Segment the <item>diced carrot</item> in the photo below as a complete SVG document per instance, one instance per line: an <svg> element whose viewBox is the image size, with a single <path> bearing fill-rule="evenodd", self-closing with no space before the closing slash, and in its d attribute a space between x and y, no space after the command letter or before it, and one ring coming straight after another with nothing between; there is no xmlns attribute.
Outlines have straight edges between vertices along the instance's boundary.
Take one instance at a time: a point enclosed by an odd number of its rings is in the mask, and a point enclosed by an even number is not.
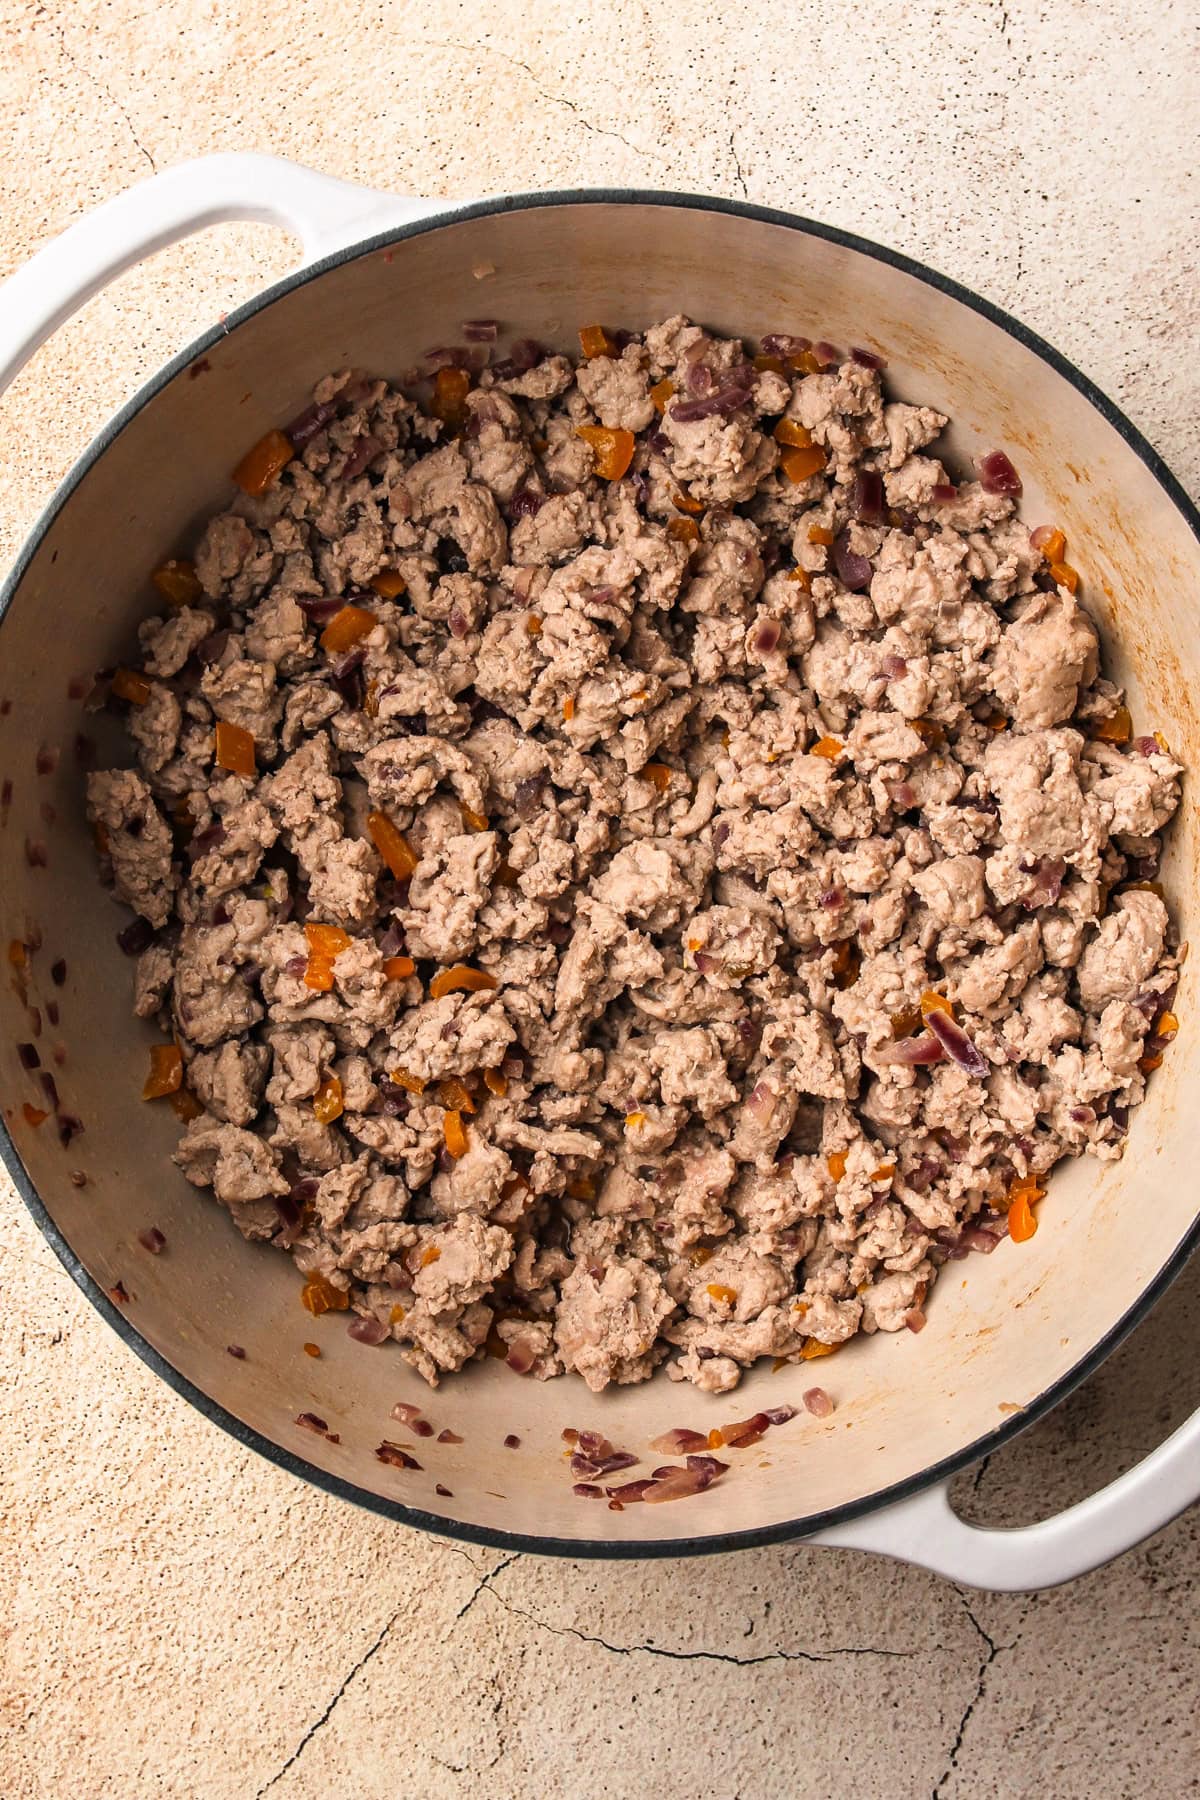
<svg viewBox="0 0 1200 1800"><path fill-rule="evenodd" d="M1077 591L1080 583L1079 572L1070 565L1060 562L1051 562L1050 567L1050 574L1058 586L1066 589L1073 594Z"/></svg>
<svg viewBox="0 0 1200 1800"><path fill-rule="evenodd" d="M1143 1055L1138 1061L1137 1067L1144 1074L1148 1074L1161 1067L1163 1059L1161 1053Z"/></svg>
<svg viewBox="0 0 1200 1800"><path fill-rule="evenodd" d="M418 1095L423 1094L428 1084L426 1080L416 1076L400 1067L389 1072L388 1080L410 1092Z"/></svg>
<svg viewBox="0 0 1200 1800"><path fill-rule="evenodd" d="M118 698L139 706L145 705L150 699L153 691L151 684L144 675L139 672L122 667L116 670L111 683L111 691Z"/></svg>
<svg viewBox="0 0 1200 1800"><path fill-rule="evenodd" d="M369 585L382 598L393 600L404 594L406 590L406 584L403 578L397 571L383 570L372 578Z"/></svg>
<svg viewBox="0 0 1200 1800"><path fill-rule="evenodd" d="M935 721L919 718L907 721L909 728L925 742L931 749L945 744L945 732L943 727Z"/></svg>
<svg viewBox="0 0 1200 1800"><path fill-rule="evenodd" d="M596 1186L592 1177L585 1175L577 1175L572 1177L567 1181L566 1188L567 1194L573 1198L586 1201L594 1200L596 1193Z"/></svg>
<svg viewBox="0 0 1200 1800"><path fill-rule="evenodd" d="M781 455L779 461L784 474L791 483L799 485L809 480L825 467L827 453L819 446L813 445L807 448L798 447L785 450Z"/></svg>
<svg viewBox="0 0 1200 1800"><path fill-rule="evenodd" d="M34 1106L28 1102L24 1102L22 1106L22 1114L27 1124L36 1129L41 1126L49 1115L46 1110Z"/></svg>
<svg viewBox="0 0 1200 1800"><path fill-rule="evenodd" d="M831 971L835 986L841 991L845 991L855 984L861 971L862 957L860 948L854 939L846 939L836 945Z"/></svg>
<svg viewBox="0 0 1200 1800"><path fill-rule="evenodd" d="M403 1321L406 1316L405 1308L397 1304L392 1306L389 1313L389 1323L393 1325L404 1322Z"/></svg>
<svg viewBox="0 0 1200 1800"><path fill-rule="evenodd" d="M378 622L374 614L361 607L350 605L341 608L322 632L320 640L321 646L328 652L335 655L343 654L371 632Z"/></svg>
<svg viewBox="0 0 1200 1800"><path fill-rule="evenodd" d="M987 729L996 732L1005 730L1009 723L1008 717L998 709L991 712L984 718L983 723Z"/></svg>
<svg viewBox="0 0 1200 1800"><path fill-rule="evenodd" d="M151 572L151 582L170 606L181 607L190 605L202 595L202 589L193 565L190 561L182 559L171 559Z"/></svg>
<svg viewBox="0 0 1200 1800"><path fill-rule="evenodd" d="M374 811L367 815L367 828L378 852L391 873L398 881L410 878L416 871L419 860L406 839L384 812Z"/></svg>
<svg viewBox="0 0 1200 1800"><path fill-rule="evenodd" d="M806 374L820 374L826 367L810 348L788 358L788 362L793 369Z"/></svg>
<svg viewBox="0 0 1200 1800"><path fill-rule="evenodd" d="M942 1012L953 1018L954 1010L952 1003L943 995L933 990L927 990L920 996L919 1007L922 1018L928 1018L932 1012Z"/></svg>
<svg viewBox="0 0 1200 1800"><path fill-rule="evenodd" d="M617 353L617 345L610 335L601 325L589 325L580 329L578 334L583 356L589 359L596 357L614 357Z"/></svg>
<svg viewBox="0 0 1200 1800"><path fill-rule="evenodd" d="M896 1165L892 1163L883 1163L868 1175L867 1179L872 1184L880 1183L884 1181L890 1181L896 1173Z"/></svg>
<svg viewBox="0 0 1200 1800"><path fill-rule="evenodd" d="M737 1302L737 1290L721 1283L708 1283L705 1290L708 1295L720 1304L732 1306Z"/></svg>
<svg viewBox="0 0 1200 1800"><path fill-rule="evenodd" d="M447 1077L439 1082L436 1090L438 1102L446 1109L469 1113L473 1113L476 1109L470 1092L463 1082L456 1077Z"/></svg>
<svg viewBox="0 0 1200 1800"><path fill-rule="evenodd" d="M844 752L844 744L835 737L826 735L821 737L810 749L809 754L832 760L836 759Z"/></svg>
<svg viewBox="0 0 1200 1800"><path fill-rule="evenodd" d="M526 627L526 633L532 637L536 637L542 634L543 622L541 618L533 613L527 616Z"/></svg>
<svg viewBox="0 0 1200 1800"><path fill-rule="evenodd" d="M667 521L668 536L677 541L693 544L698 543L700 536L699 527L694 519L689 517L673 517Z"/></svg>
<svg viewBox="0 0 1200 1800"><path fill-rule="evenodd" d="M174 1093L169 1096L168 1102L172 1110L181 1121L186 1123L200 1116L204 1110L200 1101L186 1086L182 1086Z"/></svg>
<svg viewBox="0 0 1200 1800"><path fill-rule="evenodd" d="M641 778L649 781L657 790L660 794L666 792L670 785L674 771L667 765L652 762L644 765L639 773Z"/></svg>
<svg viewBox="0 0 1200 1800"><path fill-rule="evenodd" d="M349 1296L347 1291L335 1286L317 1272L312 1272L307 1278L301 1293L301 1304L314 1316L320 1316L327 1312L349 1310Z"/></svg>
<svg viewBox="0 0 1200 1800"><path fill-rule="evenodd" d="M246 494L260 496L268 490L295 454L293 446L285 434L278 430L272 430L265 434L246 454L233 471L232 479Z"/></svg>
<svg viewBox="0 0 1200 1800"><path fill-rule="evenodd" d="M805 593L811 593L811 574L800 565L795 565L787 574L788 580L799 585Z"/></svg>
<svg viewBox="0 0 1200 1800"><path fill-rule="evenodd" d="M431 981L429 992L432 999L437 1000L452 992L458 991L475 992L495 990L499 985L497 979L491 974L465 964L456 964L438 972Z"/></svg>
<svg viewBox="0 0 1200 1800"><path fill-rule="evenodd" d="M576 705L574 698L569 696L563 701L562 712L564 721L569 722L575 717Z"/></svg>
<svg viewBox="0 0 1200 1800"><path fill-rule="evenodd" d="M244 728L223 720L218 720L215 729L215 759L218 766L247 779L253 779L256 773L255 743L252 734Z"/></svg>
<svg viewBox="0 0 1200 1800"><path fill-rule="evenodd" d="M142 1100L152 1100L172 1094L181 1088L183 1077L183 1066L181 1053L177 1043L150 1046L150 1067L142 1092Z"/></svg>
<svg viewBox="0 0 1200 1800"><path fill-rule="evenodd" d="M1156 1036L1166 1041L1172 1039L1177 1035L1179 1028L1179 1021L1173 1011L1167 1010L1161 1014L1154 1028Z"/></svg>
<svg viewBox="0 0 1200 1800"><path fill-rule="evenodd" d="M338 927L320 923L310 922L304 926L304 932L311 953L329 959L333 959L350 947L352 940L346 932Z"/></svg>
<svg viewBox="0 0 1200 1800"><path fill-rule="evenodd" d="M807 1338L802 1346L799 1353L801 1360L810 1360L832 1354L838 1347L837 1345L823 1343L814 1338Z"/></svg>
<svg viewBox="0 0 1200 1800"><path fill-rule="evenodd" d="M642 1111L636 1110L630 1112L625 1115L624 1123L627 1130L639 1130L646 1124L646 1114Z"/></svg>
<svg viewBox="0 0 1200 1800"><path fill-rule="evenodd" d="M22 940L11 939L8 946L8 959L11 966L18 970L24 970L28 965L28 951Z"/></svg>
<svg viewBox="0 0 1200 1800"><path fill-rule="evenodd" d="M836 1151L826 1156L827 1166L830 1175L835 1182L840 1181L845 1175L847 1163L847 1154L843 1151Z"/></svg>
<svg viewBox="0 0 1200 1800"><path fill-rule="evenodd" d="M504 1097L508 1090L508 1081L501 1071L493 1068L483 1070L483 1080L490 1092L499 1097Z"/></svg>
<svg viewBox="0 0 1200 1800"><path fill-rule="evenodd" d="M482 832L489 829L489 822L486 816L475 811L463 804L460 804L460 812L464 826L471 832Z"/></svg>
<svg viewBox="0 0 1200 1800"><path fill-rule="evenodd" d="M814 525L809 528L807 535L810 544L828 547L834 543L834 533L828 528L818 525Z"/></svg>
<svg viewBox="0 0 1200 1800"><path fill-rule="evenodd" d="M444 367L437 371L434 383L434 391L429 410L437 418L453 430L457 430L466 422L466 400L471 384L470 374L466 370Z"/></svg>
<svg viewBox="0 0 1200 1800"><path fill-rule="evenodd" d="M786 373L786 366L780 356L759 353L752 360L752 365L756 372L773 372L781 374Z"/></svg>
<svg viewBox="0 0 1200 1800"><path fill-rule="evenodd" d="M321 1355L320 1347L314 1343L308 1342L304 1342L302 1348L305 1354L315 1359L319 1359Z"/></svg>
<svg viewBox="0 0 1200 1800"><path fill-rule="evenodd" d="M671 495L672 505L679 511L694 516L702 515L705 509L704 503L696 500L682 489L681 489Z"/></svg>
<svg viewBox="0 0 1200 1800"><path fill-rule="evenodd" d="M414 960L407 956L399 955L384 959L383 966L385 978L390 981L404 980L416 973L416 965Z"/></svg>
<svg viewBox="0 0 1200 1800"><path fill-rule="evenodd" d="M334 974L332 960L318 955L311 955L304 974L305 985L312 990L324 992L332 990L334 983Z"/></svg>
<svg viewBox="0 0 1200 1800"><path fill-rule="evenodd" d="M419 1267L423 1268L431 1266L441 1259L442 1252L439 1246L430 1244L426 1247L419 1260Z"/></svg>
<svg viewBox="0 0 1200 1800"><path fill-rule="evenodd" d="M711 1451L720 1448L724 1445L725 1441L724 1435L719 1428L712 1428L708 1434L708 1446Z"/></svg>
<svg viewBox="0 0 1200 1800"><path fill-rule="evenodd" d="M505 858L500 863L495 872L493 880L496 885L511 889L517 887L519 883L519 874Z"/></svg>
<svg viewBox="0 0 1200 1800"><path fill-rule="evenodd" d="M1010 1238L1017 1242L1026 1241L1034 1235L1037 1229L1037 1221L1025 1192L1019 1192L1013 1200L1008 1211L1008 1230Z"/></svg>
<svg viewBox="0 0 1200 1800"><path fill-rule="evenodd" d="M806 448L812 446L813 441L810 431L798 421L789 417L783 417L778 421L773 434L776 442L784 446Z"/></svg>
<svg viewBox="0 0 1200 1800"><path fill-rule="evenodd" d="M467 1153L468 1146L468 1136L459 1111L450 1109L444 1114L443 1127L445 1146L451 1156L457 1160Z"/></svg>
<svg viewBox="0 0 1200 1800"><path fill-rule="evenodd" d="M1128 743L1132 736L1132 719L1128 707L1120 706L1107 718L1100 721L1093 726L1090 734L1093 739L1119 744Z"/></svg>
<svg viewBox="0 0 1200 1800"><path fill-rule="evenodd" d="M649 396L656 410L660 415L664 413L668 402L676 391L675 385L669 378L665 378L651 388Z"/></svg>
<svg viewBox="0 0 1200 1800"><path fill-rule="evenodd" d="M891 1026L893 1038L898 1040L912 1035L921 1024L923 1015L919 1007L909 1007L891 1015Z"/></svg>
<svg viewBox="0 0 1200 1800"><path fill-rule="evenodd" d="M320 1123L327 1124L332 1122L342 1115L344 1108L344 1096L342 1082L336 1074L329 1074L320 1082L313 1099L313 1113Z"/></svg>
<svg viewBox="0 0 1200 1800"><path fill-rule="evenodd" d="M575 433L590 445L595 457L595 473L609 482L621 479L628 470L634 454L635 440L632 433L623 429L612 429L600 426L578 426Z"/></svg>

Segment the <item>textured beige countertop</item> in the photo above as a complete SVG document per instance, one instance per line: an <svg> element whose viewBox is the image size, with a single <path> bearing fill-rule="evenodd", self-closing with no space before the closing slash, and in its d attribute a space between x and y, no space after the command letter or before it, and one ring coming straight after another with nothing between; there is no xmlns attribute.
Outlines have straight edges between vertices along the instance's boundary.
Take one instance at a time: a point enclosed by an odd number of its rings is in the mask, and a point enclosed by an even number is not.
<svg viewBox="0 0 1200 1800"><path fill-rule="evenodd" d="M872 1558L794 1547L650 1567L515 1560L407 1533L314 1491L245 1452L166 1389L112 1335L65 1276L6 1183L0 1182L0 1619L0 1795L10 1800L362 1796L668 1796L724 1800L1024 1796L1177 1796L1198 1791L1200 1519L1183 1519L1112 1568L1041 1598L983 1596ZM825 5L616 0L581 22L544 0L351 6L340 0L234 7L221 0L0 0L0 275L85 208L180 158L229 147L276 151L393 190L463 197L512 187L610 183L708 190L799 210L914 253L1010 308L1098 379L1199 492L1195 133L1200 97L1195 16L1181 0L1138 0L1109 11L1080 0L825 0ZM95 300L40 353L0 404L0 560L7 562L55 483L105 418L170 352L288 266L293 248L266 227L227 227L158 257ZM1193 1266L1137 1336L1055 1415L958 1484L970 1516L1019 1523L1047 1514L1133 1462L1199 1401L1200 1266Z"/></svg>

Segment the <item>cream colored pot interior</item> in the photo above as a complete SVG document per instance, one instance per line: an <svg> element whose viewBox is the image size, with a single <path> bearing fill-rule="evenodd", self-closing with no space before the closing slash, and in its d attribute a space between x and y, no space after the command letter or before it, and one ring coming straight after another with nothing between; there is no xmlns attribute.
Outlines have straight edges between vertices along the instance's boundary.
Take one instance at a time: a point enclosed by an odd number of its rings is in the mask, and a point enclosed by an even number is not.
<svg viewBox="0 0 1200 1800"><path fill-rule="evenodd" d="M872 348L887 358L891 390L951 414L956 456L1006 447L1025 478L1024 517L1060 524L1139 730L1159 729L1193 767L1200 758L1199 549L1185 521L1140 458L1065 377L977 311L887 263L797 229L692 207L613 202L546 206L461 220L329 268L238 324L144 405L85 472L27 566L0 635L0 774L13 782L3 835L2 937L37 943L23 982L7 968L0 1039L0 1103L31 1180L69 1248L106 1291L124 1284L123 1315L183 1378L273 1445L355 1488L456 1524L543 1539L645 1542L778 1529L880 1493L955 1455L1001 1426L1090 1355L1137 1302L1194 1224L1200 1163L1200 1112L1182 1101L1196 1058L1190 968L1179 995L1184 1031L1134 1118L1128 1153L1118 1166L1081 1162L1055 1175L1035 1239L947 1267L922 1335L858 1340L818 1367L763 1368L721 1400L660 1380L594 1398L574 1378L534 1385L489 1359L432 1394L394 1352L348 1341L343 1318L310 1319L290 1259L243 1242L211 1198L187 1185L168 1160L177 1132L173 1115L138 1098L154 1029L130 1018L131 965L113 941L126 916L98 885L74 745L78 732L96 733L71 684L133 652L135 624L155 608L146 572L166 554L190 551L198 525L231 497L228 470L246 445L299 410L322 372L352 363L395 377L469 316L495 315L509 332L572 348L577 325L594 320L639 328L680 310L725 332L795 331ZM573 1496L559 1436L564 1426L593 1426L633 1451L672 1424L706 1428L798 1397L818 1378L838 1402L828 1422L801 1415L750 1452L731 1453L734 1473L682 1507L608 1508ZM422 1470L401 1472L375 1459L396 1401L413 1400L462 1444L411 1443ZM84 1132L63 1148L52 1118L31 1128L21 1104L44 1105L38 1077L23 1070L15 1046L33 1035L32 1006L42 1025L37 1047ZM1194 809L1186 805L1175 826L1164 880L1185 937L1194 933L1197 844ZM342 1440L334 1446L293 1423L300 1412L317 1413ZM168 1249L155 1259L137 1241L150 1225L164 1232ZM62 750L53 774L37 773L43 746ZM26 840L45 842L46 867L29 866ZM65 986L49 973L64 958Z"/></svg>

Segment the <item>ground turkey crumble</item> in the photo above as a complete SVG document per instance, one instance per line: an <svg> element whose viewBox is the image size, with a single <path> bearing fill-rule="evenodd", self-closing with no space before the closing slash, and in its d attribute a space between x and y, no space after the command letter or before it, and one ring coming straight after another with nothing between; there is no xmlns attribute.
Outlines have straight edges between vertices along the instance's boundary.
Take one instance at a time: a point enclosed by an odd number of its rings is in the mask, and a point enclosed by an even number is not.
<svg viewBox="0 0 1200 1800"><path fill-rule="evenodd" d="M825 367L793 342L758 357L678 316L583 361L532 352L405 391L354 371L325 379L283 447L284 468L210 521L181 575L184 602L140 627L142 684L124 688L138 768L91 775L88 808L117 893L145 919L134 1006L179 1043L192 1110L175 1161L228 1210L241 1233L288 1250L322 1305L350 1307L366 1340L390 1338L430 1383L490 1350L539 1379L574 1370L593 1390L667 1373L720 1393L759 1357L800 1358L864 1332L916 1326L940 1264L1003 1233L1005 1203L1068 1154L1118 1155L1176 978L1177 953L1154 876L1181 769L1158 740L1131 737L1120 692L1100 675L1093 623L1016 517L1011 470L956 486L929 448L947 422L934 409L890 399L872 356ZM216 764L218 721L254 755L252 775ZM345 647L346 607L370 614ZM337 927L319 955L304 926Z"/></svg>

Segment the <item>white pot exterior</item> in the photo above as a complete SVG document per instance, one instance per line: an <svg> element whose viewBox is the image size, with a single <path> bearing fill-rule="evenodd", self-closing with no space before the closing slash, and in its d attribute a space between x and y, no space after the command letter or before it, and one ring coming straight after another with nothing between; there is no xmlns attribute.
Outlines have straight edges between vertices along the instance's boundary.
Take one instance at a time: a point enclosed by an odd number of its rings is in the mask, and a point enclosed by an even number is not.
<svg viewBox="0 0 1200 1800"><path fill-rule="evenodd" d="M134 654L136 623L155 608L147 572L166 554L188 554L205 517L229 500L229 467L263 431L297 413L320 374L353 363L394 377L473 314L564 349L590 320L640 328L679 310L731 334L792 330L881 352L893 391L951 414L953 450L964 459L1003 445L1025 480L1024 517L1064 528L1114 676L1126 684L1138 729L1159 729L1190 768L1200 764L1200 550L1192 523L1130 429L1044 354L946 285L802 222L668 196L529 197L394 229L388 241L330 260L230 319L127 407L68 481L17 567L0 636L0 774L13 779L11 814L1 836L4 940L42 933L29 973L28 1004L61 1006L61 1025L40 1040L67 1046L57 1085L86 1130L68 1148L21 1120L20 1101L39 1097L15 1050L31 1034L25 1002L6 984L0 1038L0 1091L23 1186L77 1277L130 1293L118 1316L210 1412L303 1472L432 1527L538 1548L623 1555L694 1550L808 1533L984 1451L1088 1369L1180 1262L1197 1228L1200 1156L1192 966L1185 966L1177 1007L1184 1029L1136 1115L1122 1163L1075 1162L1054 1175L1035 1239L946 1267L922 1335L857 1340L815 1371L760 1368L734 1396L717 1400L661 1380L593 1397L575 1380L527 1383L489 1359L432 1394L395 1354L348 1341L342 1319L310 1320L291 1260L241 1241L223 1212L173 1170L174 1116L138 1098L153 1028L130 1018L130 965L113 940L125 917L99 888L72 743L86 722L68 681ZM140 212L123 195L99 232L95 216L0 292L0 380L88 292L151 245L233 212L300 224L309 252L421 211L263 158L215 158L147 183ZM1194 1422L1116 1489L1031 1533L978 1533L952 1520L939 1488L827 1536L903 1554L983 1585L1033 1587L1079 1572L1154 1529L1200 1491L1200 1438ZM827 1422L803 1415L733 1460L736 1472L687 1506L608 1508L572 1496L560 1431L590 1425L634 1451L671 1425L706 1427L798 1398L817 1377L838 1400ZM401 1473L374 1458L398 1399L412 1400L463 1438L461 1446L411 1445L424 1470ZM1190 800L1173 826L1163 880L1184 937L1195 935L1198 835ZM298 1413L316 1412L342 1439L336 1447L293 1424ZM150 1224L165 1232L168 1253L151 1259L136 1242ZM53 776L34 773L40 744L64 748ZM47 868L28 867L25 838L47 842ZM56 957L69 965L61 991L48 977ZM302 1354L305 1338L321 1342L319 1362Z"/></svg>

